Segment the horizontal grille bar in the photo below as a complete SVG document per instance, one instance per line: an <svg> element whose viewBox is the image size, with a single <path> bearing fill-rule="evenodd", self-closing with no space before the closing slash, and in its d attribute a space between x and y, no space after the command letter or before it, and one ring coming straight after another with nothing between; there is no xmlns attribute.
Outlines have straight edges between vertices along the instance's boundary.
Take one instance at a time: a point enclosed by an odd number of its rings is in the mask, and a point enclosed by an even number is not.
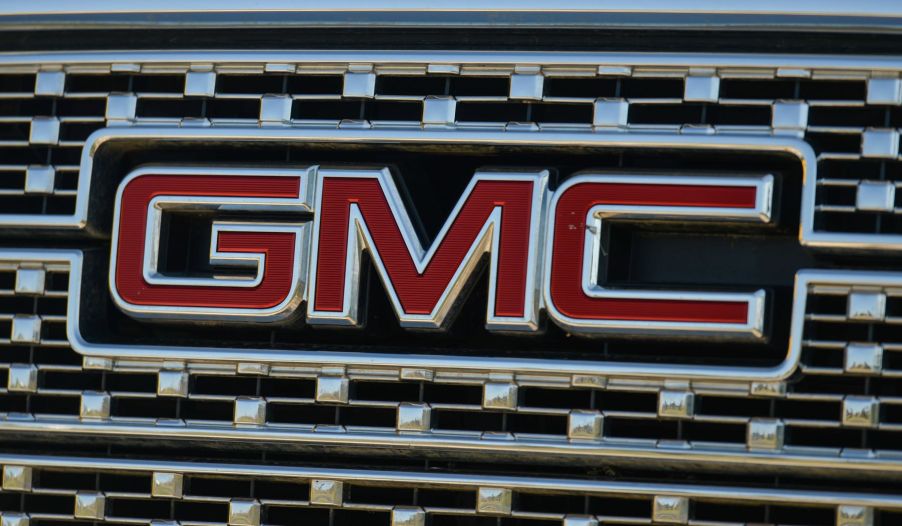
<svg viewBox="0 0 902 526"><path fill-rule="evenodd" d="M902 429L898 416L902 398L896 396L897 304L902 296L902 282L896 274L822 271L809 278L801 380L781 383L683 382L581 375L557 376L419 368L405 368L252 362L228 363L200 359L178 362L83 357L69 349L65 329L69 266L64 251L33 252L0 265L0 331L5 360L0 363L0 431L69 434L269 442L300 445L328 444L396 450L411 447L418 451L487 453L626 462L645 459L739 467L754 457L762 470L796 465L807 469L900 474L902 457L897 438Z"/></svg>
<svg viewBox="0 0 902 526"><path fill-rule="evenodd" d="M86 197L77 197L88 175L76 172L83 146L94 131L108 126L203 127L246 127L419 129L423 127L553 132L558 131L749 135L779 135L804 138L818 154L818 185L806 214L812 214L803 236L810 245L885 250L902 247L902 222L896 221L895 185L901 180L899 145L902 122L902 64L891 58L869 57L834 58L813 56L565 53L376 53L316 52L304 54L279 52L167 53L0 54L0 148L6 160L0 175L0 203L10 214L4 222L14 228L81 228L86 214Z"/></svg>
<svg viewBox="0 0 902 526"><path fill-rule="evenodd" d="M97 523L171 524L169 520L181 524L228 524L239 525L320 523L347 524L366 519L382 525L423 524L427 518L435 524L454 518L454 524L483 524L480 519L518 520L517 524L587 524L594 520L609 524L742 524L769 520L797 524L854 524L855 517L873 517L885 524L897 520L902 509L902 499L891 495L785 489L464 474L455 473L361 470L297 467L5 455L0 458L3 468L2 497L23 495L24 499L0 498L3 520L87 520Z"/></svg>

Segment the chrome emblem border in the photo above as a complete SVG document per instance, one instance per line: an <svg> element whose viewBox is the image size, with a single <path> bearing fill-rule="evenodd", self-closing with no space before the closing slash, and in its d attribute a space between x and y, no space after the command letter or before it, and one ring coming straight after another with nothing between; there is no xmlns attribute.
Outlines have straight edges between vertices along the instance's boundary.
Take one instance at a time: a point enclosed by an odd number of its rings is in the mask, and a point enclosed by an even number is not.
<svg viewBox="0 0 902 526"><path fill-rule="evenodd" d="M382 354L353 352L277 351L270 350L250 351L246 349L108 345L91 343L82 338L79 327L81 258L69 254L73 278L70 283L68 336L74 350L86 356L110 359L148 360L156 362L176 361L252 362L317 365L327 367L364 365L372 367L429 368L462 371L498 371L507 374L534 374L624 376L731 381L774 381L786 378L796 370L800 356L800 342L808 277L807 271L800 271L796 279L792 332L786 356L779 365L771 367L746 367L578 361L557 362L539 359ZM200 141L293 143L316 142L441 145L458 144L570 147L610 147L763 152L788 154L798 159L802 168L804 193L813 192L816 166L814 152L805 141L789 137L715 135L711 136L619 133L541 132L498 132L474 130L416 129L374 130L275 128L224 128L182 129L140 127L136 128L107 128L94 133L83 151L81 170L88 177L80 187L80 192L87 192L93 177L93 161L101 146L111 141L122 140L160 141L165 143Z"/></svg>

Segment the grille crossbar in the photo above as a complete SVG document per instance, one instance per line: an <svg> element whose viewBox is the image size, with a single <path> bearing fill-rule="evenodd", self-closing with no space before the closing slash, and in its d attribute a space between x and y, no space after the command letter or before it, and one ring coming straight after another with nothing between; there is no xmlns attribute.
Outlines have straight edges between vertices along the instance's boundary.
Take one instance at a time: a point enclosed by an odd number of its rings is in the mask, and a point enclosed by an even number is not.
<svg viewBox="0 0 902 526"><path fill-rule="evenodd" d="M798 467L821 471L897 474L902 470L902 455L896 439L902 427L895 419L902 400L893 394L895 346L885 344L881 331L894 329L894 317L881 313L870 319L852 319L847 307L862 297L882 294L891 313L902 289L896 274L823 272L809 283L801 381L758 383L673 382L605 377L480 374L454 370L324 366L270 363L162 362L82 356L68 348L65 330L69 267L64 252L44 251L13 258L0 270L0 280L9 284L2 294L8 337L2 340L6 358L0 365L6 388L0 386L0 429L7 431L136 437L247 441L301 445L326 444L399 450L409 446L418 451L525 454L595 461L631 462L634 458L708 463L736 468L755 458L760 468ZM831 382L837 375L848 379L840 385Z"/></svg>
<svg viewBox="0 0 902 526"><path fill-rule="evenodd" d="M455 519L454 524L481 524L480 517L529 524L585 524L592 519L607 524L744 524L751 520L773 518L784 524L849 524L848 519L863 516L891 521L900 517L902 498L884 494L749 487L614 481L428 472L361 470L325 468L4 455L0 459L3 469L3 496L23 495L24 499L4 499L0 513L4 520L27 518L34 520L90 520L96 523L162 524L154 521L175 521L180 524L237 524L249 526L327 519L321 523L344 524L365 518L378 524L402 525L412 516L420 522Z"/></svg>

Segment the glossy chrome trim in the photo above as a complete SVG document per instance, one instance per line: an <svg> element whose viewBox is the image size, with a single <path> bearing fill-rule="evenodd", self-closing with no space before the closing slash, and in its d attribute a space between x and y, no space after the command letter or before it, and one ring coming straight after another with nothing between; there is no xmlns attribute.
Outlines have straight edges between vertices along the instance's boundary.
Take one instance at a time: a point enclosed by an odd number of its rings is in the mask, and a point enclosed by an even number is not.
<svg viewBox="0 0 902 526"><path fill-rule="evenodd" d="M808 505L822 507L845 505L864 506L897 511L902 509L902 497L889 494L766 488L654 482L633 482L547 477L469 474L362 469L331 468L173 461L22 455L0 455L0 464L62 470L101 471L177 472L196 476L274 478L289 480L295 479L310 480L314 479L339 480L351 483L362 483L396 485L420 485L441 488L473 490L486 487L501 487L524 493L567 492L588 495L604 495L653 497L663 495L703 500L751 503Z"/></svg>
<svg viewBox="0 0 902 526"><path fill-rule="evenodd" d="M748 449L741 444L734 447L707 445L702 446L676 445L669 447L665 444L657 446L607 440L578 440L513 437L495 438L488 436L482 438L450 433L398 433L391 431L348 430L331 426L309 429L295 427L277 428L270 426L232 426L228 422L219 427L209 425L159 424L106 420L79 420L75 418L49 417L45 419L7 419L0 422L0 433L29 434L61 434L94 438L99 437L223 442L231 444L274 444L304 448L321 448L325 445L345 451L364 448L371 453L378 450L385 454L432 454L445 459L449 453L474 458L496 460L500 457L595 464L631 465L653 463L679 467L698 466L746 472L785 473L788 468L802 473L835 476L874 476L902 478L902 455L865 453L844 455L817 451L810 448L775 450Z"/></svg>
<svg viewBox="0 0 902 526"><path fill-rule="evenodd" d="M263 67L268 64L293 67L308 65L333 65L340 69L362 64L373 65L376 69L408 66L450 68L472 65L497 66L509 73L520 67L540 66L544 68L566 67L593 68L599 72L605 68L677 68L674 73L683 74L690 68L723 69L764 68L770 72L783 70L808 75L845 71L854 71L861 75L880 76L886 71L896 75L902 68L902 59L896 56L856 56L682 53L488 52L468 51L324 51L112 51L108 52L50 53L0 53L0 67L23 67L31 71L85 66L120 67L133 68L137 65L158 66L164 64L186 70L195 64L229 67L240 66ZM802 242L812 247L880 251L902 249L902 236L879 234L850 234L815 231L814 226L815 180L805 188L802 227ZM0 226L26 230L41 229L71 230L85 228L87 207L83 191L79 191L74 215L0 214ZM272 124L272 128L310 130L311 126L298 123ZM435 137L435 130L424 130L429 136ZM600 130L586 134L606 134ZM253 133L268 133L256 129ZM813 175L813 155L810 162Z"/></svg>
<svg viewBox="0 0 902 526"><path fill-rule="evenodd" d="M328 4L301 4L292 0L262 0L249 7L247 2L240 0L159 0L155 2L136 2L111 4L102 0L84 0L74 5L70 0L45 0L37 3L8 5L0 9L0 15L114 13L147 13L226 12L246 13L264 11L297 12L385 11L390 12L544 12L620 13L627 12L730 14L748 15L755 14L875 16L902 16L902 6L879 0L863 0L851 5L847 2L838 0L798 0L789 5L779 0L766 0L722 3L695 0L676 2L665 0L564 0L556 2L545 0L488 0L477 2L463 2L452 0L435 0L426 4L417 0L337 0Z"/></svg>
<svg viewBox="0 0 902 526"><path fill-rule="evenodd" d="M288 0L266 0L249 5L239 0L189 0L110 4L101 0L89 0L75 4L64 0L49 0L39 3L4 6L0 12L0 24L24 28L89 27L208 27L349 26L369 24L369 26L510 27L668 27L711 29L780 28L796 30L885 28L891 30L902 28L902 10L891 2L878 0L863 0L852 5L838 0L800 0L789 5L777 0L730 2L643 0L628 2L621 0L565 0L561 2L542 0L489 0L485 2L460 2L441 0L425 3L412 0L390 0L386 2L367 0L340 0L326 4L299 3Z"/></svg>
<svg viewBox="0 0 902 526"><path fill-rule="evenodd" d="M167 51L163 50L110 51L58 52L30 52L0 53L0 66L33 66L37 69L46 69L49 65L66 66L106 64L185 64L235 64L239 65L292 64L302 65L326 63L332 65L363 64L375 64L379 66L404 65L438 65L553 66L598 66L743 68L748 67L795 69L842 70L902 70L902 58L892 55L829 55L807 54L651 52L574 52L518 51L381 50L377 51L333 50L290 51L280 50Z"/></svg>
<svg viewBox="0 0 902 526"><path fill-rule="evenodd" d="M814 153L806 142L792 137L574 132L507 132L448 129L333 129L288 127L238 128L184 128L116 127L98 130L89 137L82 153L81 171L83 175L76 204L82 225L87 219L87 204L93 177L94 157L103 145L119 140L155 141L161 143L201 141L296 143L313 142L367 144L528 146L533 147L620 147L694 150L766 152L788 154L799 160L805 186L815 180L816 165ZM322 363L332 365L363 363L379 367L431 367L458 370L501 370L506 372L630 376L738 381L782 380L796 370L800 353L799 338L791 338L784 361L773 367L743 367L599 362L420 355L402 355L350 352L285 351L175 347L103 345L90 343L83 338L78 327L80 294L80 279L71 279L68 333L73 349L85 355L112 358L281 362L290 363ZM800 335L803 311L794 310L795 332ZM804 301L796 301L793 309L804 308ZM799 298L799 287L804 285L804 278L796 283ZM73 269L73 274L78 277L82 271Z"/></svg>
<svg viewBox="0 0 902 526"><path fill-rule="evenodd" d="M90 437L124 437L171 440L226 441L233 443L272 443L302 447L321 447L324 443L340 449L361 448L378 449L386 453L455 454L497 459L507 454L512 458L536 458L565 460L578 463L614 463L623 465L652 462L674 466L699 466L746 471L751 468L774 473L792 469L811 474L902 477L902 452L855 450L841 451L829 449L785 446L772 450L750 449L744 445L676 443L610 439L570 440L564 437L475 434L436 431L411 433L384 428L380 429L347 428L334 426L302 426L269 424L256 426L236 426L231 423L164 421L156 422L113 418L92 420L69 416L19 416L12 414L0 421L0 432L29 435L54 434ZM329 353L307 353L309 370L314 374L328 370L334 373L336 364L375 370L384 366L390 376L399 375L397 364L435 375L453 372L454 366L473 372L473 367L486 363L448 360L436 362L435 357L408 356L407 363L397 359L393 369L390 357L358 352L354 362L326 361L331 358ZM797 296L808 287L825 285L831 290L844 290L851 285L867 290L902 289L902 273L829 270L808 270L801 273L798 280L804 287L797 287ZM82 254L79 250L5 250L0 250L0 261L34 264L52 264L55 268L70 267L70 296L77 293ZM198 353L183 360L144 362L124 360L124 366L150 370L159 367L198 368L217 367L228 361L264 366L268 357L239 351L220 360ZM488 371L506 375L519 372L518 368L507 368ZM804 301L796 300L795 312L804 312ZM116 366L116 360L106 360L107 368ZM572 375L564 385L569 385L578 375ZM92 360L85 363L101 364L105 361ZM799 343L800 335L794 334L793 341Z"/></svg>

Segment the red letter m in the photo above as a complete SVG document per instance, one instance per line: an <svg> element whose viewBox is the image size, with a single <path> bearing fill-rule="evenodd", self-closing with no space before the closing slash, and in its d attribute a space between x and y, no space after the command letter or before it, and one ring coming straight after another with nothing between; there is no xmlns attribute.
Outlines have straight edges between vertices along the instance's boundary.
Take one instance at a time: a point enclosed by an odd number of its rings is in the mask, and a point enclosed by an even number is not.
<svg viewBox="0 0 902 526"><path fill-rule="evenodd" d="M547 173L477 173L458 202L433 243L426 249L421 245L388 170L321 170L315 207L314 245L311 261L311 283L308 299L308 323L359 325L359 283L361 254L365 250L369 252L402 326L428 328L441 327L480 261L487 252L490 256L490 266L487 325L493 329L534 330L537 322L536 273L540 240L540 214Z"/></svg>

